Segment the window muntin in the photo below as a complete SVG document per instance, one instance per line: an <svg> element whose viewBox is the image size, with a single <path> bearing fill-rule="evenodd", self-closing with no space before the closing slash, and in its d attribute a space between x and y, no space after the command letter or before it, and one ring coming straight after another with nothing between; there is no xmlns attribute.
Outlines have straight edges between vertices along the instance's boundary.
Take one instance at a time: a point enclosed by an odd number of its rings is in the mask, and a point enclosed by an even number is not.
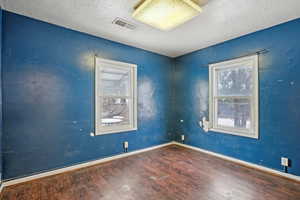
<svg viewBox="0 0 300 200"><path fill-rule="evenodd" d="M96 135L120 132L128 131L137 129L136 110L137 108L136 95L136 65L108 60L102 59L96 57L95 84L96 82L95 91L95 104L96 110L95 123Z"/></svg>
<svg viewBox="0 0 300 200"><path fill-rule="evenodd" d="M258 138L258 55L250 56L223 62L210 65L210 125L210 130L231 134L255 138Z"/></svg>

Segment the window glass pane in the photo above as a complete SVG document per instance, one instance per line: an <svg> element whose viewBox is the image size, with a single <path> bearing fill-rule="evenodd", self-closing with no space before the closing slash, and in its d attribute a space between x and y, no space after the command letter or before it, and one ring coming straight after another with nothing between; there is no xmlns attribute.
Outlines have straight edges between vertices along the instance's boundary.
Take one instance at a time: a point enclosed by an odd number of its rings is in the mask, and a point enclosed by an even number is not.
<svg viewBox="0 0 300 200"><path fill-rule="evenodd" d="M247 65L247 63L245 63L246 66L242 66L224 69L218 70L216 70L217 80L217 95L220 96L251 96L252 94L253 83L252 78L252 67Z"/></svg>
<svg viewBox="0 0 300 200"><path fill-rule="evenodd" d="M130 106L130 99L126 98L108 97L102 97L101 100L102 105L101 106L101 126L105 126L124 125L129 125L130 123L130 110L129 112Z"/></svg>
<svg viewBox="0 0 300 200"><path fill-rule="evenodd" d="M217 126L233 128L235 128L250 129L252 125L251 118L251 103L249 99L234 99L236 98L229 99L223 98L225 99L217 99L217 116L216 120Z"/></svg>
<svg viewBox="0 0 300 200"><path fill-rule="evenodd" d="M100 90L102 90L102 96L130 96L130 69L123 69L111 67L105 67L101 69L101 75Z"/></svg>

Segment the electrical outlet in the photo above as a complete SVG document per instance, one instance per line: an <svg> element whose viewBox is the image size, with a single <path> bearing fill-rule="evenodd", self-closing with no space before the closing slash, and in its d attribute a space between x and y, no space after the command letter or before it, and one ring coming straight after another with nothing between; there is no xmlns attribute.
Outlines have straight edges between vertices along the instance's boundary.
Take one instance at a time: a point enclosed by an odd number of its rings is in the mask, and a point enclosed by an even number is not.
<svg viewBox="0 0 300 200"><path fill-rule="evenodd" d="M281 157L281 165L284 166L288 167L289 165L289 159L284 157Z"/></svg>
<svg viewBox="0 0 300 200"><path fill-rule="evenodd" d="M185 135L181 135L181 140L184 141L185 139Z"/></svg>
<svg viewBox="0 0 300 200"><path fill-rule="evenodd" d="M126 140L124 143L124 148L127 149L128 149L129 144L128 143Z"/></svg>

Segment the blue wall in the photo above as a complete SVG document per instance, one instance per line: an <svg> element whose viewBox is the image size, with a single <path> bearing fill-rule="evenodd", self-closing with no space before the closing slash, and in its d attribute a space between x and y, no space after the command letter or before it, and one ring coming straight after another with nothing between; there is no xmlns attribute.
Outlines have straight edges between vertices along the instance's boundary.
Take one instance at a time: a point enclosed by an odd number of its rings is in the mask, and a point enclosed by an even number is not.
<svg viewBox="0 0 300 200"><path fill-rule="evenodd" d="M87 161L122 153L122 141L129 140L130 150L135 150L167 142L174 139L179 140L179 135L185 134L187 143L192 145L254 163L280 170L280 156L286 156L292 160L292 166L289 170L292 174L300 175L300 147L299 143L300 111L297 107L300 100L300 28L300 19L201 50L173 59L146 51L92 36L67 29L8 12L3 10L2 70L3 114L3 173L6 180L63 167ZM210 132L205 134L197 123L204 116L208 116L208 64L248 54L261 49L269 49L268 53L260 55L260 140ZM105 58L138 64L138 131L101 136L91 137L90 133L93 129L93 58L95 54ZM184 122L180 123L181 118Z"/></svg>
<svg viewBox="0 0 300 200"><path fill-rule="evenodd" d="M177 92L173 100L176 104L173 114L175 118L173 122L174 131L178 140L180 134L185 133L188 144L219 153L261 165L280 170L280 156L286 156L292 160L292 166L289 170L292 174L300 175L300 111L299 107L300 95L300 18L293 21L220 44L185 55L176 59L176 65L174 73L174 83ZM212 132L204 133L202 129L198 126L198 121L204 116L208 117L208 64L248 54L262 49L268 49L268 53L260 55L259 79L260 89L260 136L259 140ZM184 120L184 123L179 123L180 118Z"/></svg>
<svg viewBox="0 0 300 200"><path fill-rule="evenodd" d="M53 25L4 11L3 16L3 77L3 135L4 179L10 179L74 164L122 153L122 141L129 140L129 150L134 150L164 143L170 141L167 127L170 111L168 104L171 94L170 83L172 63L170 58L146 51L92 36ZM138 64L138 131L101 136L91 137L90 132L94 129L93 122L93 57L94 53L104 58Z"/></svg>

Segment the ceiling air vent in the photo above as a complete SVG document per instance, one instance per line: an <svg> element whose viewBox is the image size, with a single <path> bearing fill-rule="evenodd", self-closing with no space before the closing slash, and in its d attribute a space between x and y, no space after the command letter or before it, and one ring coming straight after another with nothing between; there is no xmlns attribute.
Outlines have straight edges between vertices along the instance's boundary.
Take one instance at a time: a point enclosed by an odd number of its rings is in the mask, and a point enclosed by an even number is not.
<svg viewBox="0 0 300 200"><path fill-rule="evenodd" d="M131 24L127 21L123 19L119 18L116 18L112 23L125 28L132 30L133 30L137 27L135 25Z"/></svg>

